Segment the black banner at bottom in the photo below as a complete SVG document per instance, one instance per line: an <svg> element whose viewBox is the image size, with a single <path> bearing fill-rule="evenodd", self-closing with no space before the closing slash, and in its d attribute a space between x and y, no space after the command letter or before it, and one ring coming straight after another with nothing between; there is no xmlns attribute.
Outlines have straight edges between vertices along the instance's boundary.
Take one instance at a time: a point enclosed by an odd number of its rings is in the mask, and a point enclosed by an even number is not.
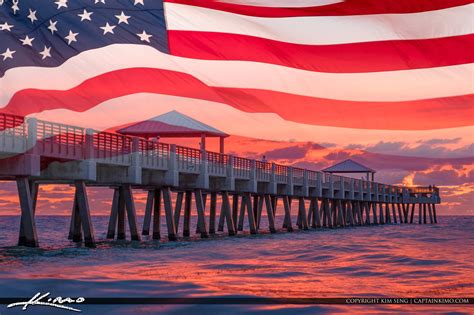
<svg viewBox="0 0 474 315"><path fill-rule="evenodd" d="M230 305L234 304L259 305L281 305L285 304L306 305L326 304L349 305L390 304L432 305L463 304L474 304L474 298L435 298L431 297L425 298L411 298L369 297L359 298L361 297L338 298L276 298L254 297L212 297L178 298L171 297L167 298L137 297L117 297L111 298L99 297L91 298L83 297L80 302L72 303L76 305L82 304L85 305L180 305L200 304L205 305ZM13 297L9 298L0 298L0 304L11 304L21 302L28 302L32 298L16 298Z"/></svg>

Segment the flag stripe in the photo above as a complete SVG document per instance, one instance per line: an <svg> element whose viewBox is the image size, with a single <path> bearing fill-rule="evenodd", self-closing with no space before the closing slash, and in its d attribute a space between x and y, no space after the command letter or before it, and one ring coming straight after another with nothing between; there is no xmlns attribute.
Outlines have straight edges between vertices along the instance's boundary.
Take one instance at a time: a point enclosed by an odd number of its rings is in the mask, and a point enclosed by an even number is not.
<svg viewBox="0 0 474 315"><path fill-rule="evenodd" d="M474 4L426 12L407 14L396 14L353 16L310 17L276 18L266 18L247 16L204 8L171 3L165 3L165 11L168 30L180 30L227 33L252 36L296 44L317 45L328 45L393 40L438 38L471 34L474 32L474 24L472 20L474 12Z"/></svg>
<svg viewBox="0 0 474 315"><path fill-rule="evenodd" d="M448 66L474 62L474 35L468 35L443 38L420 40L405 40L316 46L285 43L251 36L213 32L169 31L169 49L173 55L197 59L216 60L242 60L268 63L318 72L346 73L369 72L416 69Z"/></svg>
<svg viewBox="0 0 474 315"><path fill-rule="evenodd" d="M373 146L373 150L383 150L384 146L376 146L380 143L395 143L408 139L413 143L421 143L425 140L432 139L457 139L456 143L450 145L450 150L436 150L436 157L449 157L472 156L472 151L467 148L472 142L472 135L474 131L473 126L455 128L428 130L384 130L354 129L309 125L288 121L273 113L252 113L244 112L226 104L190 98L158 94L139 93L111 99L83 112L77 112L65 109L55 109L33 115L46 121L63 121L68 124L101 130L116 130L118 126L123 126L135 122L143 121L172 110L177 110L221 130L225 130L228 134L250 137L275 141L296 141L311 142L338 148L349 146L355 149L359 147ZM432 156L433 151L419 150L415 151L403 150L400 154L410 154L418 156ZM133 111L129 105L133 103Z"/></svg>
<svg viewBox="0 0 474 315"><path fill-rule="evenodd" d="M396 14L413 13L437 10L464 5L472 3L472 0L382 0L346 0L342 2L324 6L311 6L299 8L294 5L287 7L253 6L236 3L221 2L213 0L168 0L165 2L196 6L251 16L270 17L286 17L309 16L337 16L358 15L381 14L388 14L392 13ZM296 4L299 1L292 1ZM274 1L268 1L269 3Z"/></svg>
<svg viewBox="0 0 474 315"><path fill-rule="evenodd" d="M202 60L178 57L165 54L151 47L141 45L117 44L85 52L70 59L60 67L52 68L29 67L10 69L0 81L2 88L1 103L4 107L15 92L29 88L63 90L69 89L92 77L115 70L138 67L143 67L171 70L189 74L209 86L218 87L267 90L312 97L337 100L364 102L399 102L435 98L451 97L473 93L472 76L474 64L467 64L435 68L367 73L321 73L262 63L243 61L228 61ZM76 71L86 67L88 71Z"/></svg>
<svg viewBox="0 0 474 315"><path fill-rule="evenodd" d="M217 2L235 4L250 6L264 7L268 7L272 8L276 7L283 8L304 8L316 6L323 6L338 3L344 2L344 0L300 0L296 1L292 0L218 0L214 2Z"/></svg>
<svg viewBox="0 0 474 315"><path fill-rule="evenodd" d="M457 127L471 125L474 109L471 105L474 100L474 94L448 98L403 102L371 103L347 102L319 99L266 90L211 87L188 74L173 71L147 68L134 68L110 72L88 80L76 87L66 91L50 90L38 90L30 89L21 91L15 95L5 110L12 113L23 115L58 108L66 108L76 111L84 111L111 99L131 94L142 93L158 93L207 100L227 104L243 111L252 112L273 112L285 119L308 124L354 128L416 130ZM436 117L444 117L441 121Z"/></svg>

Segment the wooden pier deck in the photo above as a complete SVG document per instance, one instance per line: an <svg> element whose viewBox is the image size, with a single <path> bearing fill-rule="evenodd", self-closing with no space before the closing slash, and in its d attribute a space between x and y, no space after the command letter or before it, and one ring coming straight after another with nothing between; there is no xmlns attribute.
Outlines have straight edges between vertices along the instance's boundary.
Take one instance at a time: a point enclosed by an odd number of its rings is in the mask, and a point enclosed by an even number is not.
<svg viewBox="0 0 474 315"><path fill-rule="evenodd" d="M152 234L153 239L161 239L160 224L163 207L169 241L179 240L179 227L182 223L182 236L190 236L190 219L192 204L196 207L198 218L196 230L204 237L226 230L230 236L241 232L247 219L250 233L259 234L262 217L267 217L269 232L274 233L281 229L275 225L275 211L279 201L283 204L285 217L282 229L289 232L293 231L292 205L297 204L296 228L302 229L396 223L414 223L414 214L418 209L418 224L437 223L436 204L440 203L439 189L435 187L402 187L330 174L294 167L164 143L159 143L117 134L0 113L0 180L16 180L21 210L21 223L19 229L19 245L39 246L35 222L35 213L38 188L40 184L62 184L73 185L75 192L69 236L75 242L83 241L86 246L95 247L95 236L91 218L91 211L87 196L87 186L111 187L114 191L107 238L125 239L125 228L127 219L132 240L140 241L142 235ZM134 189L146 190L148 194L144 222L141 233L138 228L133 193Z"/></svg>

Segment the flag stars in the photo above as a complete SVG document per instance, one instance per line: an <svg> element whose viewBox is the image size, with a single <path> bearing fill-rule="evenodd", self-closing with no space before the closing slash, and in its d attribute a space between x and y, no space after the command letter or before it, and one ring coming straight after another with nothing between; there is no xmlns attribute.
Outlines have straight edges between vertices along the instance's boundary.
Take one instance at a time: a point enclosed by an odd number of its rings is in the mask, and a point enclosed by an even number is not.
<svg viewBox="0 0 474 315"><path fill-rule="evenodd" d="M137 6L135 5L140 4L144 6L144 0L134 0L134 5Z"/></svg>
<svg viewBox="0 0 474 315"><path fill-rule="evenodd" d="M105 0L95 0L94 4L96 4L100 3L105 4Z"/></svg>
<svg viewBox="0 0 474 315"><path fill-rule="evenodd" d="M109 25L108 21L105 26L101 27L100 28L104 31L103 35L106 35L108 33L114 34L114 33L113 29L117 26L113 25Z"/></svg>
<svg viewBox="0 0 474 315"><path fill-rule="evenodd" d="M13 51L8 48L7 48L5 52L1 54L0 55L4 56L3 57L3 61L5 61L7 59L13 59L13 54L17 51Z"/></svg>
<svg viewBox="0 0 474 315"><path fill-rule="evenodd" d="M12 11L13 9L13 14L15 14L16 16L17 11L21 10L20 9L18 5L19 4L19 0L13 0L13 5L11 7Z"/></svg>
<svg viewBox="0 0 474 315"><path fill-rule="evenodd" d="M150 37L151 39L152 35L147 34L144 29L142 33L138 33L137 36L141 39L139 40L144 41L150 43Z"/></svg>
<svg viewBox="0 0 474 315"><path fill-rule="evenodd" d="M48 28L54 36L54 32L59 30L56 27L57 21L53 22L52 20L49 20L49 24Z"/></svg>
<svg viewBox="0 0 474 315"><path fill-rule="evenodd" d="M36 10L34 11L31 9L29 9L29 16L28 14L27 18L30 19L31 23L33 23L38 20L36 16L37 11Z"/></svg>
<svg viewBox="0 0 474 315"><path fill-rule="evenodd" d="M20 39L20 40L22 43L22 45L26 45L32 47L32 43L35 38L29 38L28 34L24 39Z"/></svg>
<svg viewBox="0 0 474 315"><path fill-rule="evenodd" d="M69 7L67 5L68 0L59 0L54 3L58 6L57 7L58 10L63 7L65 8Z"/></svg>
<svg viewBox="0 0 474 315"><path fill-rule="evenodd" d="M49 57L51 58L51 52L50 54L51 48L51 47L44 46L44 47L43 51L42 51L38 53L42 56L42 60L43 60Z"/></svg>
<svg viewBox="0 0 474 315"><path fill-rule="evenodd" d="M0 24L0 30L3 31L11 31L11 28L15 27L13 26L15 25L11 25L6 22L2 24Z"/></svg>
<svg viewBox="0 0 474 315"><path fill-rule="evenodd" d="M118 20L118 24L124 23L129 25L128 20L131 16L129 16L125 15L123 11L122 11L120 15L115 15L115 16Z"/></svg>
<svg viewBox="0 0 474 315"><path fill-rule="evenodd" d="M76 38L79 33L73 33L70 29L68 36L67 36L64 38L68 40L68 45L71 45L72 42L77 42L77 39Z"/></svg>
<svg viewBox="0 0 474 315"><path fill-rule="evenodd" d="M84 9L84 10L82 14L78 14L79 17L81 17L81 21L87 20L92 21L91 18L91 14L92 16L93 12L88 12L88 11Z"/></svg>

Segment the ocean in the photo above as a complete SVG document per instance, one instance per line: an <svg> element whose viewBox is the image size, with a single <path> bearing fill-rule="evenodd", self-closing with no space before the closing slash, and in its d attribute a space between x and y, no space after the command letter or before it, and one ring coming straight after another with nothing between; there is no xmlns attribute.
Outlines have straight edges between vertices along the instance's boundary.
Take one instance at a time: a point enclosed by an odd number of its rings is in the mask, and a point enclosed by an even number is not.
<svg viewBox="0 0 474 315"><path fill-rule="evenodd" d="M36 249L15 246L18 235L19 217L0 216L0 297L31 297L37 292L51 292L52 296L93 298L100 297L268 297L296 298L365 297L474 297L474 216L439 216L439 223L434 225L405 224L368 226L333 229L315 229L285 233L251 235L247 233L233 237L218 235L209 239L201 239L196 235L178 242L168 242L163 231L161 243L145 238L140 243L128 241L111 241L105 239L108 217L94 215L93 220L98 245L96 249L83 248L67 240L69 216L37 216L37 225L40 247ZM335 314L339 313L366 314L403 313L460 314L474 314L473 306L457 305L176 305L99 305L73 304L85 314L254 314ZM0 314L67 314L72 312L41 306L30 306L27 311L0 305ZM282 217L278 216L277 224L281 227ZM265 230L265 216L262 221Z"/></svg>

